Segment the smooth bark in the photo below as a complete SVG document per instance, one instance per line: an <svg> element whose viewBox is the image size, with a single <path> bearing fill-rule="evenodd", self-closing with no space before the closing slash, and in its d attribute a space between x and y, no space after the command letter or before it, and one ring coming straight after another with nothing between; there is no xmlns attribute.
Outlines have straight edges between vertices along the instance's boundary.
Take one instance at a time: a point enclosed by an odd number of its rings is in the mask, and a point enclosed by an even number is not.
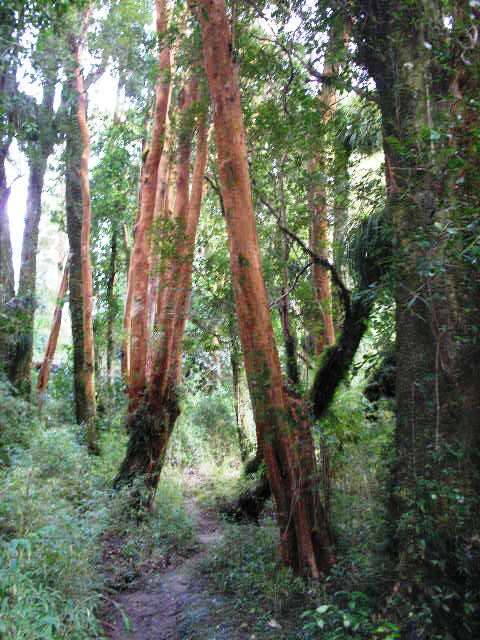
<svg viewBox="0 0 480 640"><path fill-rule="evenodd" d="M292 396L288 397L284 388L279 359L274 339L268 301L262 274L253 207L237 70L233 61L230 28L223 0L202 0L194 5L201 26L205 68L212 98L220 184L226 216L234 291L240 334L257 429L257 438L262 444L269 480L276 505L283 560L297 572L317 578L328 570L334 559L330 536L324 525L323 510L319 500L314 448L307 416L301 402Z"/></svg>
<svg viewBox="0 0 480 640"><path fill-rule="evenodd" d="M83 335L83 369L82 373L85 395L85 421L87 443L91 451L97 451L95 418L96 414L95 382L94 378L95 370L94 338L93 333L93 285L90 252L91 212L89 175L90 139L87 120L86 90L84 83L81 58L83 42L90 14L88 9L84 16L82 31L80 38L76 40L72 50L75 62L75 85L77 93L77 109L76 114L80 139L79 185L82 205L80 241L81 293L83 304L82 313Z"/></svg>
<svg viewBox="0 0 480 640"><path fill-rule="evenodd" d="M171 55L170 48L165 40L168 23L166 0L156 0L157 18L157 33L160 39L159 66L159 75L157 83L153 125L148 154L142 170L140 197L140 206L130 264L127 298L127 309L130 317L125 316L125 329L127 337L127 355L129 386L129 412L134 412L144 396L146 380L146 367L148 336L148 320L147 316L151 229L153 220L159 164L164 144L165 127L170 94L170 77Z"/></svg>
<svg viewBox="0 0 480 640"><path fill-rule="evenodd" d="M177 148L176 193L173 219L175 223L174 245L168 249L157 307L155 330L158 335L154 356L151 376L145 399L129 417L128 425L130 436L126 455L115 482L119 486L140 476L144 477L149 494L147 499L151 505L161 472L169 439L179 413L177 387L180 371L182 340L189 307L194 246L203 193L203 179L207 157L207 131L205 118L201 116L198 126L197 146L190 198L189 193L190 155L194 123L190 109L196 96L196 80L192 79L187 85L184 95L181 99L182 114Z"/></svg>
<svg viewBox="0 0 480 640"><path fill-rule="evenodd" d="M107 324L106 347L106 357L107 379L109 386L113 386L114 374L113 368L114 350L114 325L118 310L115 294L115 283L117 270L118 234L117 226L115 225L112 231L111 250L108 277L106 293L107 303Z"/></svg>

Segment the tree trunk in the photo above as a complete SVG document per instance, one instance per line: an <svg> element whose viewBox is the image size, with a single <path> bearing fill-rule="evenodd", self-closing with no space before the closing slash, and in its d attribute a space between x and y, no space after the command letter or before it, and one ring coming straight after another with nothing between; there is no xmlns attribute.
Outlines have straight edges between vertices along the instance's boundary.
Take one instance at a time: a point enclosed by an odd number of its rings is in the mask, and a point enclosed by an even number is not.
<svg viewBox="0 0 480 640"><path fill-rule="evenodd" d="M325 151L318 149L309 164L310 182L308 193L308 199L311 216L311 222L310 243L312 251L322 258L328 260L330 244L327 202L327 183ZM313 281L316 303L321 315L321 322L314 328L313 335L315 356L320 356L325 346L331 346L335 341L335 334L332 311L332 300L330 278L329 271L318 262L314 262L313 269ZM330 58L335 54L335 42L336 31L332 30L330 41L325 54L326 59L323 70L324 83L318 97L323 127L327 126L333 115L336 107L336 91L331 83L331 79L338 65L333 64ZM321 137L321 144L326 148L326 138L325 133Z"/></svg>
<svg viewBox="0 0 480 640"><path fill-rule="evenodd" d="M202 36L205 66L212 98L220 183L226 215L234 292L245 364L255 416L258 440L262 443L269 479L277 509L281 548L283 559L296 572L318 578L330 568L334 558L330 536L325 527L323 512L318 496L315 454L308 419L301 402L287 395L284 389L279 359L274 339L267 295L261 270L259 249L256 232L237 72L232 57L231 34L223 0L201 0L197 4Z"/></svg>
<svg viewBox="0 0 480 640"><path fill-rule="evenodd" d="M107 300L107 320L106 353L107 380L110 387L113 385L114 376L113 367L114 341L114 325L118 310L117 301L115 295L115 281L117 269L117 241L118 230L116 225L112 230L111 249L109 271L106 294Z"/></svg>
<svg viewBox="0 0 480 640"><path fill-rule="evenodd" d="M2 307L15 296L14 281L14 277L10 231L7 206L10 193L10 189L7 185L5 166L7 151L0 153L0 305Z"/></svg>
<svg viewBox="0 0 480 640"><path fill-rule="evenodd" d="M411 616L428 602L435 585L448 583L452 596L446 616L441 605L432 606L435 626L445 634L446 628L457 638L478 636L479 626L464 606L479 579L479 544L474 542L480 519L479 491L480 445L480 377L477 364L480 360L480 281L472 251L480 201L480 168L478 152L479 117L477 100L480 82L480 53L478 41L469 39L469 34L476 33L480 11L468 2L455 3L451 27L445 27L438 4L424 1L392 12L377 2L367 21L359 24L360 53L377 86L382 117L389 206L395 236L396 328L396 458L393 471L391 513L398 571ZM461 507L451 497L458 493L470 516L460 516ZM359 2L359 11L365 11L367 3ZM466 53L463 42L471 44Z"/></svg>
<svg viewBox="0 0 480 640"><path fill-rule="evenodd" d="M33 342L34 316L36 304L35 296L36 286L36 262L38 247L38 238L42 204L42 194L47 164L47 159L51 149L46 154L39 157L30 158L30 171L28 187L27 207L23 237L21 265L17 298L21 305L16 318L17 329L15 341L15 349L10 368L9 378L14 386L21 391L24 396L30 396L31 380L31 368L33 349Z"/></svg>
<svg viewBox="0 0 480 640"><path fill-rule="evenodd" d="M39 227L42 209L42 195L48 159L53 150L56 138L54 122L54 103L56 79L56 67L53 72L48 68L43 84L43 97L37 111L38 140L30 140L27 150L29 169L29 177L27 201L17 299L18 311L16 320L15 345L9 376L13 385L22 392L24 396L29 397L31 389L31 369L33 350L34 317L36 306L36 266L38 246Z"/></svg>
<svg viewBox="0 0 480 640"><path fill-rule="evenodd" d="M333 173L334 175L334 194L333 215L334 219L333 240L333 254L334 262L338 270L344 273L346 269L342 269L344 257L344 248L348 219L350 181L348 168L350 157L350 148L345 142L337 142L335 146L334 153Z"/></svg>
<svg viewBox="0 0 480 640"><path fill-rule="evenodd" d="M15 293L14 284L14 276L9 221L7 208L10 191L7 182L5 168L6 156L8 152L9 143L0 150L0 361L2 369L8 374L8 371L12 348L11 339L12 330L10 317L11 313L7 305L14 297Z"/></svg>
<svg viewBox="0 0 480 640"><path fill-rule="evenodd" d="M158 170L163 148L166 120L170 95L170 71L171 59L170 46L161 40L159 56L159 74L157 84L153 127L148 154L142 172L140 195L140 207L130 264L127 298L127 307L130 317L125 318L126 333L129 340L127 360L129 364L129 413L134 412L143 398L145 393L148 334L148 320L147 316L150 248L150 236L155 204ZM157 0L157 33L159 38L164 40L168 25L167 9L165 0Z"/></svg>
<svg viewBox="0 0 480 640"><path fill-rule="evenodd" d="M62 315L65 298L68 289L69 259L67 257L64 268L54 312L52 325L43 361L40 370L37 383L37 398L39 407L43 404L49 378L51 365L55 354L56 349L61 326Z"/></svg>
<svg viewBox="0 0 480 640"><path fill-rule="evenodd" d="M289 285L288 263L290 255L290 249L289 240L286 234L282 234L281 239L282 267L282 277L281 298L278 306L281 324L285 350L286 372L289 383L295 386L300 382L297 353L297 339L290 320ZM287 216L284 193L283 175L280 175L280 181L279 188L281 196L280 219L282 226L287 227Z"/></svg>
<svg viewBox="0 0 480 640"><path fill-rule="evenodd" d="M81 373L85 404L83 420L86 430L87 445L92 453L98 450L95 421L96 413L95 383L94 379L95 369L93 322L93 288L90 250L91 212L89 178L88 172L89 168L90 144L87 116L86 93L83 77L81 62L82 46L91 10L87 10L84 15L81 36L72 43L72 52L75 63L75 86L77 94L77 107L76 114L80 138L79 147L78 185L81 199L80 246L80 274L81 284L79 292L82 300L83 360L83 367Z"/></svg>
<svg viewBox="0 0 480 640"><path fill-rule="evenodd" d="M161 282L165 275L162 260L162 245L169 233L168 226L173 219L173 213L170 209L172 166L173 155L172 150L173 138L170 125L170 119L167 117L164 149L159 163L153 223L153 236L151 246L147 318L149 338L147 348L146 373L146 383L149 384L151 376L155 352L158 341L156 328L157 322L157 307L160 303Z"/></svg>
<svg viewBox="0 0 480 640"><path fill-rule="evenodd" d="M233 397L236 421L237 433L241 460L244 465L247 461L250 453L246 420L245 403L243 389L243 374L241 360L241 353L237 344L238 338L234 337L232 343L230 354L232 377Z"/></svg>
<svg viewBox="0 0 480 640"><path fill-rule="evenodd" d="M78 425L86 422L89 416L84 376L84 356L83 297L81 253L82 207L82 197L79 180L79 173L81 149L79 139L73 127L66 133L66 207L67 229L70 251L69 288L69 307L71 320L73 351L75 414Z"/></svg>
<svg viewBox="0 0 480 640"><path fill-rule="evenodd" d="M329 225L327 215L326 180L325 173L326 169L322 158L318 155L314 162L310 166L310 175L311 183L309 189L309 205L311 216L310 247L314 253L324 259L329 260ZM320 356L325 346L331 346L335 341L335 334L333 322L331 289L329 272L317 261L313 266L313 282L316 306L315 311L315 321L312 333L313 333L314 352L316 356Z"/></svg>
<svg viewBox="0 0 480 640"><path fill-rule="evenodd" d="M175 248L169 247L158 302L155 329L158 335L150 382L144 402L139 405L134 413L130 413L128 425L130 436L127 453L115 482L117 486L130 481L137 476L144 476L149 495L147 500L151 504L160 476L169 439L179 413L177 394L177 384L180 372L181 346L189 307L194 246L203 193L203 179L207 158L207 131L205 119L201 116L198 128L197 147L190 199L189 194L189 183L191 144L193 132L192 103L196 96L196 80L192 79L187 86L186 94L181 102L181 108L177 154L176 193L174 212L175 234L173 238Z"/></svg>

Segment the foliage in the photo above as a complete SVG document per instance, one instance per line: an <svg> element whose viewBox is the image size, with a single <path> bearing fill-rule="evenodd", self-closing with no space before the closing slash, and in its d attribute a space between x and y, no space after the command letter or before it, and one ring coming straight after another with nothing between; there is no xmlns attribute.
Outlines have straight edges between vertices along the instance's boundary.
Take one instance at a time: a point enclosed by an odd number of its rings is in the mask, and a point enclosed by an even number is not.
<svg viewBox="0 0 480 640"><path fill-rule="evenodd" d="M375 614L371 604L363 592L337 592L332 604L321 604L314 610L305 611L301 616L305 621L303 629L308 632L308 637L315 638L321 638L325 640L345 640L349 639L358 640L395 640L400 638L400 632L397 626L385 621L375 620Z"/></svg>
<svg viewBox="0 0 480 640"><path fill-rule="evenodd" d="M68 638L81 640L102 637L94 614L100 603L101 578L97 572L98 549L97 539L106 523L106 494L100 480L91 471L86 451L76 441L71 428L57 426L46 431L40 428L39 420L29 435L29 448L16 452L14 468L1 471L0 530L0 630L2 638L32 640L38 638L53 639Z"/></svg>
<svg viewBox="0 0 480 640"><path fill-rule="evenodd" d="M293 576L290 570L281 565L277 550L278 534L274 523L270 520L266 520L261 527L250 525L237 526L233 525L225 525L223 539L205 563L202 570L209 576L213 584L219 591L235 595L239 607L254 606L256 613L263 616L278 615L285 611L295 598L307 592L307 586L302 580Z"/></svg>
<svg viewBox="0 0 480 640"><path fill-rule="evenodd" d="M175 465L197 467L202 464L213 462L220 465L225 459L238 455L238 442L237 438L234 412L232 404L231 393L228 388L217 387L217 389L206 393L202 389L184 398L182 405L182 412L169 447L169 461ZM193 380L189 380L188 384L193 386Z"/></svg>

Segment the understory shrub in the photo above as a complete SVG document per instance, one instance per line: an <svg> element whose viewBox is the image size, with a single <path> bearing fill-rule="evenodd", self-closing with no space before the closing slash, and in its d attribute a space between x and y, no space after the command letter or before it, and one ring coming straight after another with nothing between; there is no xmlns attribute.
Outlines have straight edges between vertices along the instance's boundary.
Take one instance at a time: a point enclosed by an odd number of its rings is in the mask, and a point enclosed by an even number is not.
<svg viewBox="0 0 480 640"><path fill-rule="evenodd" d="M0 471L0 638L7 640L54 640L66 638L70 640L100 639L102 635L95 617L95 611L99 604L101 583L97 566L99 546L98 538L106 523L107 507L107 493L102 482L93 472L85 449L78 442L71 427L57 427L42 431L38 423L29 434L30 446L26 449L17 449L12 466Z"/></svg>

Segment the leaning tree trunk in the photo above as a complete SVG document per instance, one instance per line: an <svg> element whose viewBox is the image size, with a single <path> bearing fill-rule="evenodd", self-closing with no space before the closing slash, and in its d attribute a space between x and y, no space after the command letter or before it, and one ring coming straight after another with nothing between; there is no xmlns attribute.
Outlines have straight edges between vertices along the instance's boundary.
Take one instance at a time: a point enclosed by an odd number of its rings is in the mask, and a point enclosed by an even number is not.
<svg viewBox="0 0 480 640"><path fill-rule="evenodd" d="M145 392L148 333L148 294L150 251L150 237L155 204L158 170L164 144L165 127L170 95L170 76L171 54L166 35L168 24L166 0L157 0L157 33L161 41L158 66L159 72L157 84L153 126L149 149L142 171L139 201L140 208L135 233L134 244L131 255L128 282L125 323L127 353L125 357L128 364L129 396L129 413L133 413L142 401Z"/></svg>
<svg viewBox="0 0 480 640"><path fill-rule="evenodd" d="M38 405L42 406L48 383L51 367L56 349L61 326L62 317L64 302L68 287L69 267L69 258L67 258L65 264L61 281L58 293L57 300L54 312L52 325L44 357L40 370L37 383L37 395Z"/></svg>
<svg viewBox="0 0 480 640"><path fill-rule="evenodd" d="M196 81L192 80L188 85L182 105L184 112L180 118L178 147L177 151L176 194L174 211L175 233L173 238L174 250L169 249L164 271L166 275L162 282L157 307L155 331L158 336L150 379L145 400L129 418L130 437L126 455L116 480L116 485L121 485L143 475L149 492L148 503L152 502L162 469L169 440L179 413L177 394L177 386L180 373L181 346L189 307L195 241L203 194L203 180L207 158L207 132L205 119L201 117L198 129L197 146L191 193L189 199L189 182L191 145L193 130L192 103L196 95Z"/></svg>
<svg viewBox="0 0 480 640"><path fill-rule="evenodd" d="M310 427L301 402L287 397L283 383L279 359L274 339L267 295L262 275L252 199L238 78L233 59L230 28L223 0L202 0L192 7L197 11L201 27L205 67L212 97L220 183L226 216L234 291L240 334L257 429L257 439L261 441L277 511L282 555L285 562L297 573L319 577L329 569L334 559L332 543L325 525L323 510L318 493L315 454Z"/></svg>

